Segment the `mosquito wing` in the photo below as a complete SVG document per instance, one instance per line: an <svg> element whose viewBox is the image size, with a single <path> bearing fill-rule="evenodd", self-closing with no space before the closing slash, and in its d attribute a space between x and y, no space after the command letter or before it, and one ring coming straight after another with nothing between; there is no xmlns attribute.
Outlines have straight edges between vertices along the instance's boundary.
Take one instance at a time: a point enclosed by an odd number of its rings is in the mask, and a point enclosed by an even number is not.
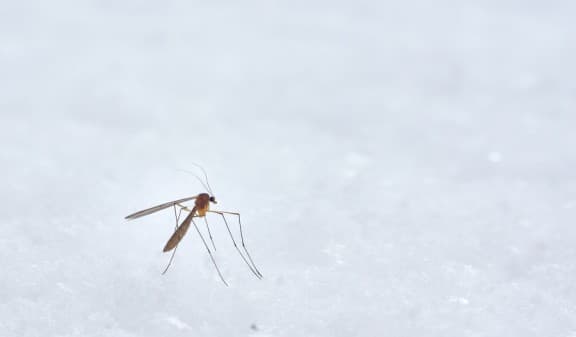
<svg viewBox="0 0 576 337"><path fill-rule="evenodd" d="M125 219L134 219L151 214L175 205L176 204L184 202L195 199L198 197L196 196L191 196L193 197L189 197L164 203L153 207L136 212L125 217Z"/></svg>
<svg viewBox="0 0 576 337"><path fill-rule="evenodd" d="M189 214L178 228L173 234L168 241L163 249L163 252L167 252L175 248L179 243L186 233L194 216L196 209L194 208Z"/></svg>

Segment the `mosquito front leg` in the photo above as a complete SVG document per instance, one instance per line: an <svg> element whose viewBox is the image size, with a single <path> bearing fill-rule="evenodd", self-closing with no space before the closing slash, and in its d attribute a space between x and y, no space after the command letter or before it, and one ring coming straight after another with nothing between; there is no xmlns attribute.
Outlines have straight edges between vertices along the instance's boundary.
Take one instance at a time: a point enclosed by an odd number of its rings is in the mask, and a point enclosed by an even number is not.
<svg viewBox="0 0 576 337"><path fill-rule="evenodd" d="M224 214L228 214L235 215L238 217L239 227L241 239L241 243L244 251L250 262L254 270L259 275L261 279L263 276L256 266L251 256L246 247L244 238L242 228L240 213L221 211L215 211L209 210L208 212L219 214L225 219Z"/></svg>
<svg viewBox="0 0 576 337"><path fill-rule="evenodd" d="M214 214L218 214L222 217L225 224L230 237L232 241L234 246L238 253L254 275L260 279L263 277L253 268L253 267L247 260L240 250L232 233L225 217L224 214L218 213Z"/></svg>

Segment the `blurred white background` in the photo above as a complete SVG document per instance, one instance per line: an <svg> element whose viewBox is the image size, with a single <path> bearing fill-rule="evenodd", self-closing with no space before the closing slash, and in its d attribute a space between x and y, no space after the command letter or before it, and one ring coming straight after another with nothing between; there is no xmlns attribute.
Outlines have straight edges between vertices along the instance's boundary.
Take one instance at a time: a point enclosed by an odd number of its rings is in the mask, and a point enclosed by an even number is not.
<svg viewBox="0 0 576 337"><path fill-rule="evenodd" d="M307 336L533 336L576 337L576 151L576 65L576 5L571 1L322 1L216 1L201 3L185 1L31 1L2 1L0 8L0 336ZM231 287L222 286L197 235L189 230L167 275L160 275L170 255L160 253L175 226L171 210L127 223L123 217L136 210L203 191L197 180L177 169L194 169L193 162L205 166L221 210L241 211L249 248L265 279L255 279L235 251L219 218L209 217L218 250L215 255Z"/></svg>

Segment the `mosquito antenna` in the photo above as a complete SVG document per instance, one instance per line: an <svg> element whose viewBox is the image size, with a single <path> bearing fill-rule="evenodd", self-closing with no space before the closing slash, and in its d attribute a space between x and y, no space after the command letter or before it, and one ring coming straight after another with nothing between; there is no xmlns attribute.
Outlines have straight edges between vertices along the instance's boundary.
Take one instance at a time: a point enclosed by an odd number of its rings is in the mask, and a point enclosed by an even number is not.
<svg viewBox="0 0 576 337"><path fill-rule="evenodd" d="M200 165L192 162L191 164L201 169L203 173L205 178L206 184L211 195L215 195L214 194L209 183L207 174L204 168Z"/></svg>
<svg viewBox="0 0 576 337"><path fill-rule="evenodd" d="M213 194L210 188L209 189L209 185L207 186L198 175L191 171L182 169L176 169L179 171L187 173L193 175L201 184L207 192L210 192L210 194Z"/></svg>

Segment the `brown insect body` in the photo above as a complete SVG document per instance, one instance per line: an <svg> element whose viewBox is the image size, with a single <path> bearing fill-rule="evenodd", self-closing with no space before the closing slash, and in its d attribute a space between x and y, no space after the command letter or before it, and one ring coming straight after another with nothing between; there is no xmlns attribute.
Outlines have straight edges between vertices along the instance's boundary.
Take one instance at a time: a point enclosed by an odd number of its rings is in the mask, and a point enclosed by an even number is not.
<svg viewBox="0 0 576 337"><path fill-rule="evenodd" d="M195 212L195 208L194 208L185 219L183 222L172 235L168 241L163 249L163 252L168 252L175 248L186 234L190 225Z"/></svg>
<svg viewBox="0 0 576 337"><path fill-rule="evenodd" d="M210 204L211 198L209 194L205 193L201 193L196 197L195 201L195 205L193 210L190 214L194 213L194 209L197 213L197 216L202 217L204 217L209 210L209 206ZM216 201L212 198L214 202Z"/></svg>
<svg viewBox="0 0 576 337"><path fill-rule="evenodd" d="M178 245L181 240L185 235L194 217L205 217L207 212L209 211L210 202L216 203L215 198L206 193L201 193L194 198L195 205L187 216L182 223L169 239L164 248L162 252L167 252L173 249Z"/></svg>

